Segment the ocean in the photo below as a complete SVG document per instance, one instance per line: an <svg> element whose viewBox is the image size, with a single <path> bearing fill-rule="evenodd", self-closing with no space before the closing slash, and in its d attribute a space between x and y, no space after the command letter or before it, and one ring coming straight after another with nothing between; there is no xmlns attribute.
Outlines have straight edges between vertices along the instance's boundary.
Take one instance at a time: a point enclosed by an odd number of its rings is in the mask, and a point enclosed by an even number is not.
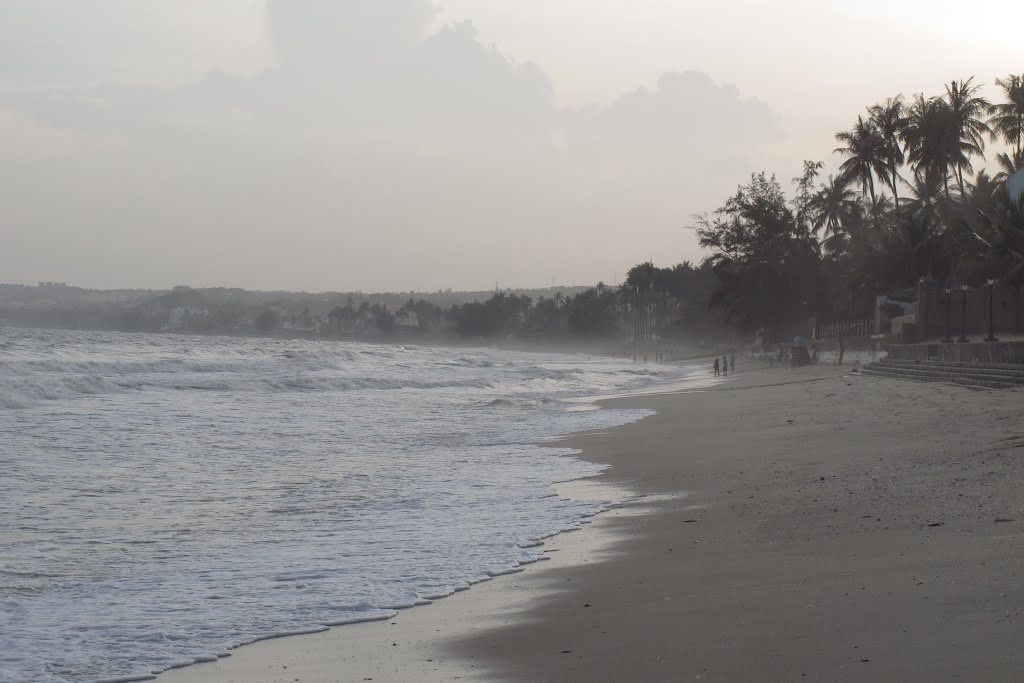
<svg viewBox="0 0 1024 683"><path fill-rule="evenodd" d="M580 398L637 391L696 379L697 370L579 355L288 340L6 329L0 332L0 683L127 680L219 656L255 640L393 616L395 610L432 601L539 560L543 538L578 527L616 501L571 501L554 494L552 483L597 475L603 467L577 459L573 450L538 446L558 435L617 426L643 418L644 411L599 409Z"/></svg>

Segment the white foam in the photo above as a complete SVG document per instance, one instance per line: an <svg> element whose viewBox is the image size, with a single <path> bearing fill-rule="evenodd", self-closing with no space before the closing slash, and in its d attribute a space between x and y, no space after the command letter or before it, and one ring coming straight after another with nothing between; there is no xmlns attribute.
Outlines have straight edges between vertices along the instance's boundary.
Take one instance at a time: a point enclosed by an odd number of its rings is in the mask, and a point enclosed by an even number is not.
<svg viewBox="0 0 1024 683"><path fill-rule="evenodd" d="M254 639L253 642L257 642L294 636L313 634L323 632L330 629L327 625L322 625L303 629L279 631L274 632ZM216 661L218 657L213 655L212 659L204 660L206 661ZM200 661L197 657L197 662Z"/></svg>
<svg viewBox="0 0 1024 683"><path fill-rule="evenodd" d="M538 354L271 340L9 330L0 328L0 466L10 475L0 479L0 518L5 520L5 571L0 573L0 626L5 650L0 682L31 680L47 683L122 677L179 666L259 640L394 616L396 609L421 605L548 558L525 551L609 505L607 501L585 501L552 493L551 483L595 475L604 468L573 458L577 451L532 445L563 433L604 430L645 416L643 411L568 412L563 398L638 387L672 371L633 376L620 361Z"/></svg>

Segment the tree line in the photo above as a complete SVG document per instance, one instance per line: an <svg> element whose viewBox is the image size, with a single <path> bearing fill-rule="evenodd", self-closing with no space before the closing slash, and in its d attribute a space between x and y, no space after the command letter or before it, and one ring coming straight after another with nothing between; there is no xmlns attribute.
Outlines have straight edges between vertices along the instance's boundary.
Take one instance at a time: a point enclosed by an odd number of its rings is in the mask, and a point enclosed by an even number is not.
<svg viewBox="0 0 1024 683"><path fill-rule="evenodd" d="M663 269L646 262L630 268L624 282L614 287L601 283L572 295L540 296L534 299L524 294L496 291L486 300L455 304L446 309L427 300L411 298L399 308L390 311L385 305L351 302L334 308L328 315L331 330L340 334L373 331L383 334L397 333L431 335L454 335L464 339L509 339L548 341L573 338L626 340L643 345L657 339L690 337L715 334L721 330L721 318L709 305L716 278L710 265L695 266L688 261Z"/></svg>
<svg viewBox="0 0 1024 683"><path fill-rule="evenodd" d="M1012 75L996 80L1000 100L989 102L972 78L951 81L939 95L895 96L866 108L849 129L836 133L835 155L841 160L836 173L822 179L823 162L805 160L801 176L793 179L794 195L788 199L776 177L757 172L714 212L695 215L693 224L700 246L710 253L704 261L718 279L710 305L720 307L729 323L748 331L765 328L779 330L814 315L852 318L872 313L876 295L912 289L922 278L934 286L979 285L991 278L1019 293L1024 281L1024 213L1020 202L1009 199L1005 180L1024 167L1024 76ZM986 167L986 144L997 144L1004 150L994 154L995 170Z"/></svg>

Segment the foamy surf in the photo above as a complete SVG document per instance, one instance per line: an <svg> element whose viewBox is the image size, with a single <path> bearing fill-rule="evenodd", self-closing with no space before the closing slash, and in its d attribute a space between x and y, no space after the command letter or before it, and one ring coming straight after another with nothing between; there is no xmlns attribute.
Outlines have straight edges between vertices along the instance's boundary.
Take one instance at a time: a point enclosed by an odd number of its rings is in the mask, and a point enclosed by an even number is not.
<svg viewBox="0 0 1024 683"><path fill-rule="evenodd" d="M233 649L258 640L393 617L399 610L436 600L544 560L543 539L580 525L614 500L572 500L551 493L551 483L593 476L602 468L573 458L569 449L536 447L536 443L562 434L606 429L644 416L636 411L569 412L566 399L625 391L674 378L677 369L636 369L619 361L560 355L243 339L0 330L0 464L9 475L0 480L0 515L5 552L0 564L0 682L150 680L155 672L227 656Z"/></svg>

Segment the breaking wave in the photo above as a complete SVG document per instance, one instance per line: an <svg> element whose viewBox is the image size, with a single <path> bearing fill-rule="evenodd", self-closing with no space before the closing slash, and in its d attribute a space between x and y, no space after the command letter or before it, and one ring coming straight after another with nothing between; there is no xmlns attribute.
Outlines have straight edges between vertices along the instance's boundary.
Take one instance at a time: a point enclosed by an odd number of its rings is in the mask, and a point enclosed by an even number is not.
<svg viewBox="0 0 1024 683"><path fill-rule="evenodd" d="M393 610L430 602L544 558L541 539L579 525L614 501L569 501L551 495L551 483L595 474L602 468L571 457L572 451L534 446L559 434L614 426L643 417L641 411L581 410L568 399L638 389L678 376L673 368L638 368L620 361L582 356L277 340L0 329L0 519L4 519L4 553L0 568L0 683L125 680L221 656L243 643L395 615Z"/></svg>

